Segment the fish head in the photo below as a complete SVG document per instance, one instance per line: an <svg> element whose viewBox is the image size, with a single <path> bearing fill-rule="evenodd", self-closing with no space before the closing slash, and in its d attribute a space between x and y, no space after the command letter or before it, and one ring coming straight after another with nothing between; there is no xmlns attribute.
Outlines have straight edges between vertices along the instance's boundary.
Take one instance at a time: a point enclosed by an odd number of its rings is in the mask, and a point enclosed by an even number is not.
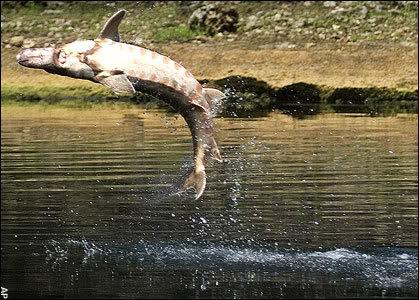
<svg viewBox="0 0 419 300"><path fill-rule="evenodd" d="M18 63L23 66L30 68L42 69L50 73L76 78L92 80L97 83L96 74L98 72L87 63L86 56L95 51L98 44L92 40L79 40L70 43L53 47L43 48L31 48L21 50L16 57ZM96 40L108 39L116 42L120 41L118 27L127 12L124 10L119 10L107 21Z"/></svg>
<svg viewBox="0 0 419 300"><path fill-rule="evenodd" d="M75 41L67 44L44 48L30 48L21 50L16 57L18 63L23 66L30 68L42 69L50 73L77 78L91 80L94 78L95 74L92 68L85 61L85 55L95 47L96 43L91 40L84 40L80 41Z"/></svg>

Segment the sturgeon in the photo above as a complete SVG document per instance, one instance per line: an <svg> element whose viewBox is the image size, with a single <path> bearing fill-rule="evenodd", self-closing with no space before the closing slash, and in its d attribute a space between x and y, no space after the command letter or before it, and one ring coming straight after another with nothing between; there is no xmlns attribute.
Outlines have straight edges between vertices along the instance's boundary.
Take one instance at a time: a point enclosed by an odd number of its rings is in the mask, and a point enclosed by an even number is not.
<svg viewBox="0 0 419 300"><path fill-rule="evenodd" d="M179 187L178 194L191 188L195 189L197 200L203 194L206 184L205 166L209 157L222 162L218 147L214 137L214 126L212 118L212 109L225 95L217 89L205 88L197 81L191 73L180 64L172 60L168 57L138 46L121 42L118 27L126 13L126 10L118 10L105 24L98 37L93 40L79 40L66 44L53 47L22 49L16 58L18 63L25 67L41 69L53 74L88 80L101 84L109 88L118 95L131 95L137 92L147 93L164 101L174 108L185 120L191 132L193 144L194 162L193 167L185 177Z"/></svg>

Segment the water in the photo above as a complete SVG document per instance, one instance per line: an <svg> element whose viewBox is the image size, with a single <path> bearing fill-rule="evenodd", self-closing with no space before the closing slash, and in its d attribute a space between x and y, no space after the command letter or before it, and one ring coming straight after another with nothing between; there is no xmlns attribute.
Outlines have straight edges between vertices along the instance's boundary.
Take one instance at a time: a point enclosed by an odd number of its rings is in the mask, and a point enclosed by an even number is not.
<svg viewBox="0 0 419 300"><path fill-rule="evenodd" d="M265 118L245 119L216 119L217 140L225 162L212 162L207 169L207 188L202 199L195 201L193 192L179 196L171 195L172 186L188 167L191 159L191 136L182 118L157 110L127 109L98 109L84 110L23 107L2 107L1 129L2 227L2 286L7 288L9 297L156 298L244 298L413 297L417 296L417 159L417 115L377 118L332 114L298 121L276 112Z"/></svg>

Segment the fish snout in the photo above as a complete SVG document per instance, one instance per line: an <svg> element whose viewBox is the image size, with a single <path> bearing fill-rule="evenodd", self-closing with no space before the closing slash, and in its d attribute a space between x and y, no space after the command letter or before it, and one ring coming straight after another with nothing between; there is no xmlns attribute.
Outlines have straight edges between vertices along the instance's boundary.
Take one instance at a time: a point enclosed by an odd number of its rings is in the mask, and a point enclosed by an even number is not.
<svg viewBox="0 0 419 300"><path fill-rule="evenodd" d="M21 50L16 56L16 59L19 64L24 65L28 60L27 52L26 50L28 49L23 49L25 50Z"/></svg>
<svg viewBox="0 0 419 300"><path fill-rule="evenodd" d="M51 48L30 48L21 50L16 56L16 60L20 65L31 68L44 68L53 64L54 48L50 47Z"/></svg>

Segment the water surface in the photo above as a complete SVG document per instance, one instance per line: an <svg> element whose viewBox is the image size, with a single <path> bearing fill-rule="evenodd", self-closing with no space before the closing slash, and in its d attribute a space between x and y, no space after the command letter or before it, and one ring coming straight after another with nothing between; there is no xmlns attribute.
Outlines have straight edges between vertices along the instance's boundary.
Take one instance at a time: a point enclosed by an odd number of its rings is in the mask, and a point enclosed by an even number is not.
<svg viewBox="0 0 419 300"><path fill-rule="evenodd" d="M171 194L180 174L186 172L191 162L191 136L182 118L159 110L97 108L89 110L4 106L1 114L2 244L2 285L9 289L9 297L114 297L118 298L181 297L193 298L348 297L417 297L417 115L379 118L334 114L299 120L275 112L266 118L216 119L216 137L225 162L212 162L207 169L207 188L202 199L195 201L193 192L179 196Z"/></svg>

